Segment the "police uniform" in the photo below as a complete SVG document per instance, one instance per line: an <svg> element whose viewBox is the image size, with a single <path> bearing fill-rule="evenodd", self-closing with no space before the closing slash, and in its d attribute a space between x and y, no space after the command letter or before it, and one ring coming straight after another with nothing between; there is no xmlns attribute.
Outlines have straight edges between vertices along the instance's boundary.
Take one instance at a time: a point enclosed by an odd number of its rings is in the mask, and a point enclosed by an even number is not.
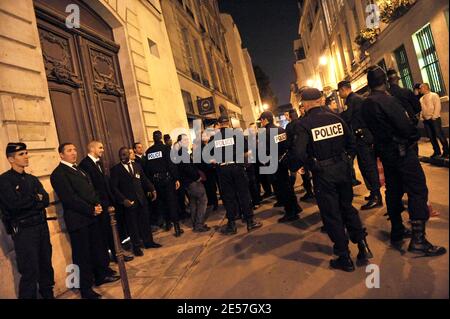
<svg viewBox="0 0 450 319"><path fill-rule="evenodd" d="M415 151L415 145L419 137L417 129L409 119L405 111L397 99L386 92L387 79L383 69L375 66L370 68L368 74L368 83L371 89L371 93L362 105L362 114L375 139L375 148L382 161L386 183L386 204L391 223L391 242L396 243L407 237L411 236L409 232L405 231L402 221L401 213L404 209L402 199L404 192L408 194L408 211L412 226L412 236L408 251L419 252L431 256L440 255L446 252L445 248L432 245L425 237L425 226L429 216L427 203L428 199L428 191L425 176Z"/></svg>
<svg viewBox="0 0 450 319"><path fill-rule="evenodd" d="M179 180L177 168L171 159L171 150L169 146L165 145L160 141L155 140L155 144L146 150L145 159L145 173L155 187L158 195L158 209L166 214L166 220L168 220L174 224L175 232L175 236L180 236L183 232L179 225L178 200L175 182Z"/></svg>
<svg viewBox="0 0 450 319"><path fill-rule="evenodd" d="M299 219L298 215L302 210L298 204L296 195L294 191L294 188L290 180L287 157L288 146L286 133L284 129L273 124L273 114L269 111L261 113L260 120L265 119L270 122L265 126L266 144L266 154L271 151L270 143L276 143L278 157L274 157L274 154L270 154L270 160L278 162L277 172L274 174L278 199L285 209L285 215L279 219L279 222L284 222L293 221Z"/></svg>
<svg viewBox="0 0 450 319"><path fill-rule="evenodd" d="M296 126L296 133L298 137L293 148L294 156L308 168L312 171L316 198L324 224L330 238L334 244L334 252L339 258L329 262L331 267L348 271L354 271L354 266L350 256L348 246L348 236L352 242L358 244L359 252L357 258L361 264L367 263L367 259L372 257L365 240L366 234L356 209L352 206L353 194L352 188L349 156L354 154L355 148L353 136L342 118L321 108L319 102L322 95L317 89L309 88L302 92L302 101L317 101L317 105L310 108Z"/></svg>
<svg viewBox="0 0 450 319"><path fill-rule="evenodd" d="M12 169L0 175L0 207L2 218L7 231L12 237L14 245L18 270L21 275L19 286L19 299L37 299L36 293L38 284L41 297L53 299L54 273L51 262L52 250L45 209L49 204L49 196L38 179L34 176L24 172L20 173ZM22 143L9 143L6 150L7 155L26 150L26 145Z"/></svg>
<svg viewBox="0 0 450 319"><path fill-rule="evenodd" d="M221 128L214 136L211 142L214 146L213 151L213 156L218 166L217 171L220 187L222 200L226 210L226 215L228 222L226 228L221 231L227 235L235 234L237 231L235 223L235 219L242 213L243 217L246 221L248 231L262 226L262 223L254 221L251 197L248 185L248 178L245 171L244 160L244 154L249 146L243 145L242 153L238 153L238 140L242 141L245 145L245 140L243 135L238 139L237 136L243 133L229 128ZM228 122L228 118L224 117L219 117L219 123L223 124Z"/></svg>
<svg viewBox="0 0 450 319"><path fill-rule="evenodd" d="M296 133L295 127L300 120L300 118L292 120L286 127L286 135L287 139L286 141L288 152L288 165L290 170L297 173L299 169L303 166L303 172L301 175L304 190L306 191L306 194L299 198L302 201L307 201L314 198L314 196L312 184L310 171L304 167L301 163L299 165L295 163L291 163L291 159L292 149L294 142L297 137L295 131ZM295 183L295 174L292 183L294 187Z"/></svg>
<svg viewBox="0 0 450 319"><path fill-rule="evenodd" d="M364 100L361 96L353 92L351 92L347 97L345 101L347 108L341 115L355 136L357 161L360 170L367 188L370 192L370 196L367 197L368 202L360 208L362 210L366 210L382 206L382 197L380 191L381 188L376 160L373 148L373 137L364 120L361 113L361 106ZM338 89L345 86L350 87L350 83L347 81L343 81L338 84Z"/></svg>

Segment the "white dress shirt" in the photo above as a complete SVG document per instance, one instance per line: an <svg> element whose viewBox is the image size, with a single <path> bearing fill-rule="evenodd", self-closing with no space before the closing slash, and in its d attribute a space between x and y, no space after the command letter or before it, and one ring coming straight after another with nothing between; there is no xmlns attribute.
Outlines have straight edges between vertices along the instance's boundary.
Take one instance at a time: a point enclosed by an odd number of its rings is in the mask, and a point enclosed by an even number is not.
<svg viewBox="0 0 450 319"><path fill-rule="evenodd" d="M436 119L440 117L441 107L441 103L440 98L438 94L433 92L429 92L421 97L420 101L422 112L421 116L425 120Z"/></svg>

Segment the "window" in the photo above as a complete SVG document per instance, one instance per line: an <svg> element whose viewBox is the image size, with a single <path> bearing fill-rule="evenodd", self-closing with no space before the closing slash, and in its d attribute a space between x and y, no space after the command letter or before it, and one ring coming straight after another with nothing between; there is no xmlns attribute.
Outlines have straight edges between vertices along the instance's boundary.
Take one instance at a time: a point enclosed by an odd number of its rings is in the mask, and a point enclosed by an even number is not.
<svg viewBox="0 0 450 319"><path fill-rule="evenodd" d="M430 25L428 24L413 35L413 41L421 70L423 81L430 84L431 91L438 93L441 96L445 95L445 90L440 66Z"/></svg>
<svg viewBox="0 0 450 319"><path fill-rule="evenodd" d="M202 81L202 82L205 86L209 87L209 83L207 79L206 73L205 66L200 45L198 40L194 40L194 44L196 55L197 62L199 69Z"/></svg>
<svg viewBox="0 0 450 319"><path fill-rule="evenodd" d="M214 65L213 60L211 53L212 52L207 52L207 58L209 67L211 74L211 78L213 83L213 87L216 89L219 89L218 81L217 76Z"/></svg>
<svg viewBox="0 0 450 319"><path fill-rule="evenodd" d="M413 90L413 82L411 74L411 72L409 64L408 59L404 45L402 45L394 51L394 53L401 81L403 87Z"/></svg>
<svg viewBox="0 0 450 319"><path fill-rule="evenodd" d="M185 60L190 73L194 71L194 65L192 51L190 43L189 38L188 32L186 28L185 28L181 30L183 43L184 44L184 48Z"/></svg>
<svg viewBox="0 0 450 319"><path fill-rule="evenodd" d="M322 0L322 4L325 18L325 20L327 28L329 34L331 34L332 30L332 24L330 15L329 8L327 1L328 0Z"/></svg>
<svg viewBox="0 0 450 319"><path fill-rule="evenodd" d="M194 114L194 108L192 99L191 95L188 91L182 90L181 91L183 100L186 112L187 113Z"/></svg>
<svg viewBox="0 0 450 319"><path fill-rule="evenodd" d="M148 39L149 49L150 47L150 53L155 56L159 58L159 53L158 49L157 44L150 39Z"/></svg>

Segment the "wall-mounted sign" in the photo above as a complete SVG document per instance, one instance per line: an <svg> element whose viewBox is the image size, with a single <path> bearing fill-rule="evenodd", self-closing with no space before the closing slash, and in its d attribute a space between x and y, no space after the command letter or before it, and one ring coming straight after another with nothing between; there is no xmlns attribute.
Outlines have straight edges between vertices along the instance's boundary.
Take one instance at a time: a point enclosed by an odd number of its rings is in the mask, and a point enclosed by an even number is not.
<svg viewBox="0 0 450 319"><path fill-rule="evenodd" d="M205 115L215 113L215 109L214 104L213 97L209 97L204 99L199 99L197 100L197 104L200 116L201 115Z"/></svg>

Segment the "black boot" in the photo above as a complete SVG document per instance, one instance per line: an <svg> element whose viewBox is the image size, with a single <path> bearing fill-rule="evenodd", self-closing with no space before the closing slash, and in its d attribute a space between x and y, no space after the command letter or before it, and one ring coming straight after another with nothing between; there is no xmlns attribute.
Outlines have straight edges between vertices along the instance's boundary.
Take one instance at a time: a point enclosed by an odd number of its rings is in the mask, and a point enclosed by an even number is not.
<svg viewBox="0 0 450 319"><path fill-rule="evenodd" d="M371 199L369 199L367 203L361 207L361 210L367 210L383 206L383 203L381 194L378 190L378 192L374 192Z"/></svg>
<svg viewBox="0 0 450 319"><path fill-rule="evenodd" d="M402 223L401 227L396 228L392 227L390 238L391 243L394 245L401 243L404 239L413 237L412 236L412 234L411 230L403 226L403 224Z"/></svg>
<svg viewBox="0 0 450 319"><path fill-rule="evenodd" d="M144 255L144 254L141 249L140 247L135 246L134 245L132 249L134 256L139 257Z"/></svg>
<svg viewBox="0 0 450 319"><path fill-rule="evenodd" d="M342 270L348 272L353 272L355 269L352 259L351 260L350 255L342 255L344 256L340 256L336 259L330 260L330 267L336 269Z"/></svg>
<svg viewBox="0 0 450 319"><path fill-rule="evenodd" d="M425 256L437 256L442 255L446 253L446 249L443 247L433 245L426 239L426 235L425 231L426 221L420 220L411 221L412 229L412 237L408 249L408 251L416 253L424 253Z"/></svg>
<svg viewBox="0 0 450 319"><path fill-rule="evenodd" d="M373 255L367 243L366 238L357 243L359 252L357 256L357 260L356 262L357 266L364 266L368 264L370 262L367 260L373 258Z"/></svg>
<svg viewBox="0 0 450 319"><path fill-rule="evenodd" d="M228 220L226 227L221 230L221 233L225 235L233 235L237 233L237 230L236 225L234 220Z"/></svg>
<svg viewBox="0 0 450 319"><path fill-rule="evenodd" d="M163 230L164 228L164 232L165 230L166 232L171 230L172 226L172 223L168 222L165 222L164 226Z"/></svg>
<svg viewBox="0 0 450 319"><path fill-rule="evenodd" d="M173 222L174 226L175 234L174 232L175 237L179 237L184 233L183 229L181 229L179 222Z"/></svg>
<svg viewBox="0 0 450 319"><path fill-rule="evenodd" d="M301 197L300 196L300 201L308 201L314 199L314 196L313 192L309 191L307 191L305 195Z"/></svg>
<svg viewBox="0 0 450 319"><path fill-rule="evenodd" d="M256 221L252 218L249 218L247 221L247 231L249 232L254 229L256 229L262 227L262 222Z"/></svg>

